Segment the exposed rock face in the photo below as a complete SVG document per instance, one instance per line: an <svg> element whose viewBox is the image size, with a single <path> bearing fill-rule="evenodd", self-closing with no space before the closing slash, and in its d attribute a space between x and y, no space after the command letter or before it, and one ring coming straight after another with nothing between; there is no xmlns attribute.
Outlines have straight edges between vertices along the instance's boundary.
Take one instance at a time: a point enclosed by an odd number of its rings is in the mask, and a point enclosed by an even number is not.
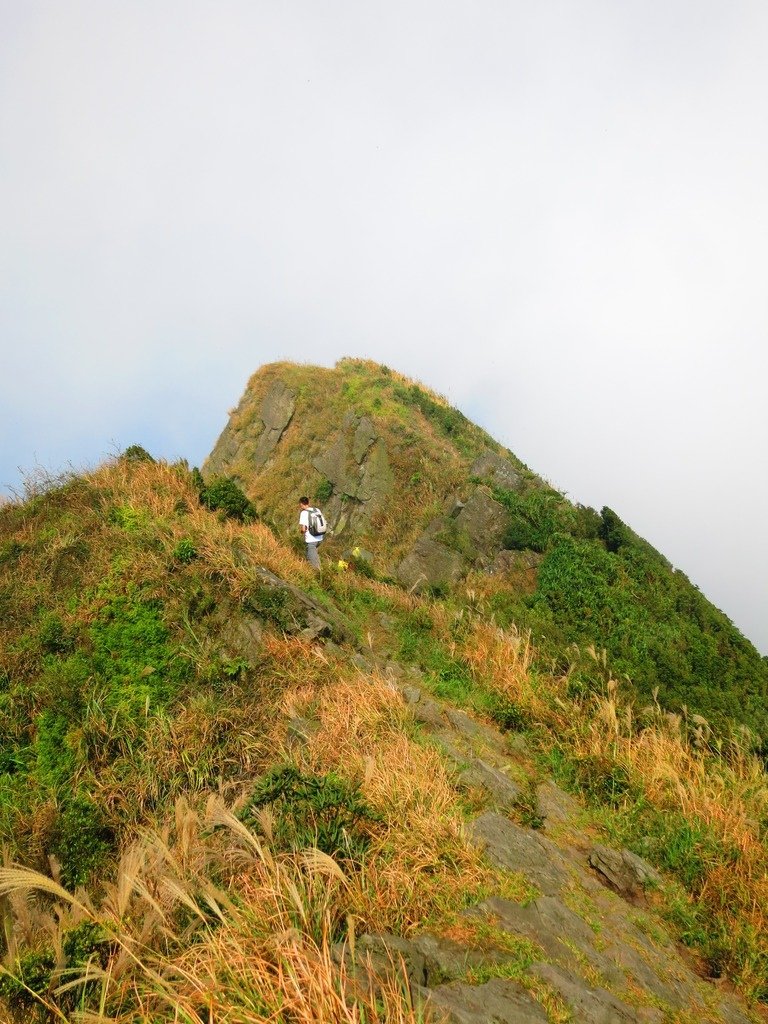
<svg viewBox="0 0 768 1024"><path fill-rule="evenodd" d="M596 877L593 860L613 873L624 869L639 884L657 873L632 853L594 846L580 827L581 805L549 780L536 787L538 805L552 822L552 839L510 820L515 808L498 789L500 778L510 783L509 736L464 712L442 704L423 691L416 676L406 680L401 666L390 662L387 674L411 710L457 768L457 775L484 795L490 808L507 802L506 814L485 810L469 825L469 834L492 862L524 877L541 895L525 899L495 893L458 913L457 927L447 934L417 933L405 937L386 933L361 935L352 949L347 943L337 945L334 955L362 988L375 990L396 978L398 987L409 990L413 1004L449 1024L541 1024L551 1019L545 1008L557 1006L573 1024L664 1024L682 1014L705 1024L749 1024L750 1019L737 999L698 977L659 922Z"/></svg>
<svg viewBox="0 0 768 1024"><path fill-rule="evenodd" d="M446 1014L450 1024L520 1024L547 1024L548 1018L543 1008L535 1002L522 986L512 980L501 978L493 978L486 983L476 986L455 982L441 986L431 992L428 1006L439 1013Z"/></svg>
<svg viewBox="0 0 768 1024"><path fill-rule="evenodd" d="M577 815L580 810L580 806L574 797L566 793L550 780L547 780L536 787L536 802L537 812L542 820L542 830L547 831L555 829Z"/></svg>
<svg viewBox="0 0 768 1024"><path fill-rule="evenodd" d="M515 466L508 460L488 450L474 462L470 469L470 476L478 478L498 487L504 488L508 490L517 490L522 482L522 478Z"/></svg>
<svg viewBox="0 0 768 1024"><path fill-rule="evenodd" d="M313 468L326 477L332 486L332 495L327 504L326 512L337 536L351 530L364 529L372 514L390 498L394 489L394 480L385 443L380 437L373 422L367 417L358 417L350 413L344 419L343 430L328 448L312 461Z"/></svg>
<svg viewBox="0 0 768 1024"><path fill-rule="evenodd" d="M295 411L296 393L279 380L274 382L261 403L258 414L263 429L254 438L252 427L246 430L235 425L238 421L237 415L229 420L206 464L206 471L212 475L226 474L234 457L242 458L258 471L265 465L277 446ZM250 394L246 392L237 411L241 413L249 407L252 400Z"/></svg>
<svg viewBox="0 0 768 1024"><path fill-rule="evenodd" d="M556 846L545 838L530 830L518 826L499 814L486 812L473 823L471 830L472 838L484 851L491 862L508 870L522 870L544 895L558 895L569 880L566 861Z"/></svg>
<svg viewBox="0 0 768 1024"><path fill-rule="evenodd" d="M265 428L257 441L253 457L255 466L260 467L264 465L281 438L283 433L290 422L295 410L295 393L280 381L276 381L263 401L261 408L261 418Z"/></svg>
<svg viewBox="0 0 768 1024"><path fill-rule="evenodd" d="M498 553L502 546L503 537L507 526L508 514L502 505L495 501L487 489L481 487L475 490L456 518L455 522L457 530L464 533L469 540L477 558Z"/></svg>
<svg viewBox="0 0 768 1024"><path fill-rule="evenodd" d="M464 569L464 560L458 552L435 540L426 534L423 534L397 568L398 577L408 588L421 589L453 582L459 579Z"/></svg>
<svg viewBox="0 0 768 1024"><path fill-rule="evenodd" d="M637 855L626 849L619 851L597 844L590 853L588 860L590 866L595 869L601 879L618 893L629 898L635 898L641 895L647 885L658 885L661 880L659 874L650 865Z"/></svg>
<svg viewBox="0 0 768 1024"><path fill-rule="evenodd" d="M563 998L572 1014L572 1019L587 1024L639 1024L640 1020L661 1022L665 1016L659 1011L651 1010L651 1015L645 1014L642 1018L636 1010L617 998L605 989L586 987L582 980L563 968L549 963L535 964L532 972L542 980L549 984Z"/></svg>
<svg viewBox="0 0 768 1024"><path fill-rule="evenodd" d="M427 527L397 568L398 577L406 586L418 589L449 584L460 578L470 566L488 567L501 549L508 519L507 512L501 504L495 501L487 487L477 487L466 502L455 503L449 515L437 518Z"/></svg>

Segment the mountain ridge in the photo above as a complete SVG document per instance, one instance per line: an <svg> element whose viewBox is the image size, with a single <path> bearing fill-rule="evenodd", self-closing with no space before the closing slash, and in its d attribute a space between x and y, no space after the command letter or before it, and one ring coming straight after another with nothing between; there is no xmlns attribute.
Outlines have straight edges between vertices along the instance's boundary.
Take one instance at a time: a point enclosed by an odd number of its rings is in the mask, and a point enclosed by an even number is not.
<svg viewBox="0 0 768 1024"><path fill-rule="evenodd" d="M499 616L515 592L514 621L527 624L541 643L547 629L556 631L559 650L570 644L606 648L616 673L630 677L641 698L649 702L657 688L664 704L676 711L684 706L722 726L729 717L768 737L768 664L744 636L661 554L606 507L600 512L572 503L440 396L377 363L345 358L332 369L277 363L264 367L253 376L202 471L209 476L233 475L283 537L290 537L296 496L308 490L325 508L336 538L324 549L346 559L353 548L362 547L382 570L407 587L442 589L473 572L507 578L497 597ZM632 592L642 590L649 598L642 607ZM717 689L725 691L721 700L711 699Z"/></svg>
<svg viewBox="0 0 768 1024"><path fill-rule="evenodd" d="M247 402L232 457L264 459L254 478L158 461L136 445L92 472L38 482L25 499L0 507L0 840L5 852L0 874L0 1019L15 1024L68 1020L104 1024L231 1021L336 1022L510 1021L645 1024L739 1024L764 1018L767 999L768 785L753 734L651 701L646 706L600 644L573 645L564 634L580 612L565 601L592 580L594 609L666 641L663 624L673 596L708 625L712 613L676 583L664 561L614 515L573 507L489 437L421 387L369 363L355 363L323 377L315 394L302 367L274 367L253 410ZM361 468L380 441L393 476L410 488L402 510L385 503L348 517L340 535L326 542L319 576L302 557L295 504L310 471L321 484L329 448L353 512L379 494ZM396 574L425 539L458 557L456 578L413 587ZM657 603L633 612L630 602L635 570L644 573ZM499 551L483 546L487 511L504 516ZM261 419L263 399L285 373L269 416ZM296 387L296 408L286 422L285 389ZM306 444L300 429L315 415L316 438ZM725 651L737 641L717 619Z"/></svg>

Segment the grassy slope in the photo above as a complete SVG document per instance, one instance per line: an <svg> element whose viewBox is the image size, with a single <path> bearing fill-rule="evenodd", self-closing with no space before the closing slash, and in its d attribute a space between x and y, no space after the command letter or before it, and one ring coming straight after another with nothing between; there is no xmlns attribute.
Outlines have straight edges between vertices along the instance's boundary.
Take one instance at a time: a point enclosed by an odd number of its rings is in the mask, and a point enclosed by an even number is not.
<svg viewBox="0 0 768 1024"><path fill-rule="evenodd" d="M364 688L343 651L324 653L298 638L285 637L278 617L262 639L257 663L232 657L226 637L230 623L261 601L263 616L286 611L268 604L252 569L265 564L307 589L315 585L304 566L263 528L229 523L200 508L185 468L120 462L2 511L2 599L4 604L2 832L15 858L40 867L53 852L68 886L86 882L92 895L56 912L12 898L6 962L16 976L47 994L52 969L79 970L90 955L113 971L78 997L90 1005L103 997L118 1020L164 1020L170 1006L200 1013L211 984L235 1007L273 1007L288 998L282 973L293 970L331 1020L339 986L326 946L353 918L357 929L451 928L456 908L494 888L526 896L517 879L493 877L462 839L463 803L435 750L422 744L400 701L384 685ZM600 659L579 669L592 685L573 689L570 677L535 670L534 653L520 634L491 625L489 601L472 588L459 590L449 601L415 597L350 573L329 573L322 588L374 647L422 668L436 694L485 713L512 730L525 730L540 752L531 772L554 770L560 781L588 796L594 825L672 871L688 888L670 891L663 910L682 936L756 997L768 998L765 964L766 788L757 763L736 744L715 750L659 711L640 725L617 702L614 683ZM250 819L258 840L231 815L261 773L287 763L332 791L360 843L353 861L331 845L344 874L330 861L307 862L295 850L313 841L328 820L295 788L265 816ZM285 714L312 718L319 725L305 748L289 748ZM35 998L8 978L3 989L21 1021ZM396 991L370 1019L411 1019ZM273 937L287 929L300 938L276 952ZM70 1012L72 999L65 993L45 1000ZM194 794L220 793L197 807ZM179 970L195 983L179 985Z"/></svg>
<svg viewBox="0 0 768 1024"><path fill-rule="evenodd" d="M399 699L382 684L362 687L348 645L324 650L286 633L292 611L264 590L255 568L264 566L342 609L362 643L420 667L437 694L527 733L538 757L525 771L549 773L587 798L593 827L657 862L684 886L667 890L659 907L680 936L755 998L768 999L766 931L768 796L760 765L736 739L715 744L702 725L666 715L658 706L638 722L618 695L610 667L601 656L543 657L513 628L493 625L519 600L509 581L475 578L446 599L418 598L387 584L328 569L319 585L306 566L265 527L228 522L201 507L186 467L122 461L42 491L27 502L0 509L0 601L4 625L0 655L0 834L11 858L48 871L48 856L65 886L85 885L88 896L27 903L18 892L4 903L6 967L48 1002L48 1020L82 1002L121 1021L196 1018L218 991L216 1011L252 1021L280 1004L302 1021L321 1005L320 1019L341 1019L338 973L329 959L328 942L348 930L451 928L457 908L493 889L526 896L519 880L489 872L463 840L464 800L434 749L424 744ZM36 997L8 976L0 987L18 1020L35 1019ZM51 994L51 977L63 983L89 959L109 971L75 993ZM413 1019L399 991L366 1008L369 1020ZM246 655L235 639L237 623L256 614L268 623L261 642ZM245 800L264 775L282 794L269 811L244 812ZM291 745L285 722L295 716L316 722L305 746ZM321 830L336 860L307 860L300 852ZM354 850L333 847L339 819L354 836ZM291 764L300 777L272 776L268 772ZM291 973L303 980L303 995L285 981Z"/></svg>
<svg viewBox="0 0 768 1024"><path fill-rule="evenodd" d="M0 812L1 833L38 860L52 851L63 861L65 881L80 882L93 855L120 832L180 791L214 784L258 761L260 724L268 717L276 686L268 666L259 678L259 701L239 702L243 666L225 650L226 610L261 600L250 566L261 563L298 582L308 582L308 568L278 545L266 527L237 528L200 508L186 468L120 462L87 477L74 478L23 504L4 507L0 519L0 592L4 626L0 654L3 778ZM77 835L94 847L90 854L81 849Z"/></svg>

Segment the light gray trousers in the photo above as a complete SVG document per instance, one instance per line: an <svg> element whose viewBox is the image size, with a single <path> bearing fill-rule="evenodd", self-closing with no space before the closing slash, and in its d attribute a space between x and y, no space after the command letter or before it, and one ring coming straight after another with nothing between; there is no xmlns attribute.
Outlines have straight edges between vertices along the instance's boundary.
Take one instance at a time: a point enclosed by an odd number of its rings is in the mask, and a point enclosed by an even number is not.
<svg viewBox="0 0 768 1024"><path fill-rule="evenodd" d="M311 564L314 569L319 570L321 568L318 549L320 542L305 542L307 560Z"/></svg>

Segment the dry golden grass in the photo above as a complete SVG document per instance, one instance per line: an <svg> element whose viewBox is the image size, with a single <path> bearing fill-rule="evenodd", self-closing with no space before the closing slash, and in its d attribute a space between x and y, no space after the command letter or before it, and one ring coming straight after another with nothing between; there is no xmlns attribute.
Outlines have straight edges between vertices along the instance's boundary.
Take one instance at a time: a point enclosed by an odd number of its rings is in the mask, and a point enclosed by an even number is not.
<svg viewBox="0 0 768 1024"><path fill-rule="evenodd" d="M364 871L350 882L348 896L353 913L366 930L393 930L406 933L418 927L427 918L464 904L471 894L489 883L491 874L466 839L457 794L447 774L444 762L435 749L421 746L409 737L408 715L401 697L383 678L372 676L351 677L342 668L337 678L320 689L306 683L286 693L285 704L292 712L306 710L320 726L296 755L302 767L318 774L332 770L361 784L362 793L386 824L375 835Z"/></svg>
<svg viewBox="0 0 768 1024"><path fill-rule="evenodd" d="M65 993L78 993L87 981L99 990L84 1019L100 1024L142 1021L236 1022L240 1024L275 1019L321 1024L424 1020L395 971L372 992L349 974L347 961L333 955L332 918L346 903L347 878L335 862L322 853L275 857L231 812L219 797L211 796L202 812L182 800L177 803L174 821L160 833L147 833L123 855L114 883L105 883L103 900L97 908L81 894L71 895L46 876L20 869L0 869L0 894L9 895L19 930L24 924L52 940L60 960L63 933L86 920L100 924L113 948L106 968L92 963L75 976L60 974L51 992L38 1001L50 1020L70 1018L56 1006Z"/></svg>
<svg viewBox="0 0 768 1024"><path fill-rule="evenodd" d="M47 1000L49 1019L66 1019L55 1009L58 999L80 991L87 980L101 995L91 996L92 1024L147 1022L247 1022L281 1018L299 1022L423 1021L397 969L372 992L332 952L341 935L384 930L408 932L435 920L452 921L459 906L488 892L493 876L464 836L460 806L440 756L409 738L410 724L401 698L382 677L361 675L341 659L299 639L266 634L263 646L285 689L283 704L287 716L300 712L312 716L320 726L304 747L290 751L303 770L321 774L331 770L362 785L362 794L379 815L363 865L342 867L321 851L271 852L269 814L262 815L262 838L241 823L220 795L210 796L203 810L179 798L173 819L158 831L147 830L124 852L113 880L103 880L98 904L81 893L70 896L56 882L30 872L0 872L0 889L10 893L19 947L47 938L61 960L64 933L84 920L101 924L113 946L105 969L94 964L78 976L59 975ZM264 738L278 762L285 737L277 726ZM42 902L24 896L33 889L46 897ZM16 946L5 959L12 970Z"/></svg>
<svg viewBox="0 0 768 1024"><path fill-rule="evenodd" d="M136 510L145 511L154 523L159 524L170 549L184 537L192 538L208 573L221 575L230 587L233 599L239 599L255 581L254 567L263 566L293 582L306 585L312 580L312 571L305 562L282 544L268 527L258 523L245 525L231 520L224 520L199 505L197 494L186 471L164 463L131 463L124 460L117 460L96 472L88 481L112 492L118 501ZM179 516L179 507L185 507L184 515Z"/></svg>
<svg viewBox="0 0 768 1024"><path fill-rule="evenodd" d="M745 992L765 986L765 977L756 964L768 956L768 856L762 831L768 816L768 781L759 759L734 743L720 753L709 741L708 727L702 719L695 719L692 735L679 716L663 712L659 707L645 710L642 723L636 721L630 704L620 700L617 682L607 677L606 696L595 695L577 704L566 696L567 679L536 675L530 671L534 653L528 637L513 630L503 631L481 620L475 623L457 652L467 661L479 682L504 694L526 711L532 722L547 728L541 732L542 742L564 747L574 761L594 759L621 767L631 783L653 807L680 812L689 819L707 824L726 849L738 850L738 858L713 859L707 866L695 897L718 918L731 941L734 959L731 966ZM740 957L740 943L753 950L750 956Z"/></svg>
<svg viewBox="0 0 768 1024"><path fill-rule="evenodd" d="M519 631L514 628L504 630L482 619L475 619L462 642L457 647L457 652L468 664L475 678L484 685L499 692L526 711L536 720L551 724L555 715L552 705L552 696L559 697L565 693L562 681L550 678L546 679L546 689L542 689L542 683L531 670L535 653L529 633Z"/></svg>
<svg viewBox="0 0 768 1024"><path fill-rule="evenodd" d="M768 815L768 782L758 758L735 746L724 755L694 746L683 731L681 718L655 709L651 727L636 728L630 707L619 705L614 684L609 695L595 700L593 715L586 727L572 736L576 756L604 756L622 765L653 805L682 812L688 818L706 823L727 848L739 851L735 862L714 862L709 865L696 897L725 919L733 937L750 931L768 958L768 856L760 825ZM749 980L742 977L742 984L749 988Z"/></svg>

